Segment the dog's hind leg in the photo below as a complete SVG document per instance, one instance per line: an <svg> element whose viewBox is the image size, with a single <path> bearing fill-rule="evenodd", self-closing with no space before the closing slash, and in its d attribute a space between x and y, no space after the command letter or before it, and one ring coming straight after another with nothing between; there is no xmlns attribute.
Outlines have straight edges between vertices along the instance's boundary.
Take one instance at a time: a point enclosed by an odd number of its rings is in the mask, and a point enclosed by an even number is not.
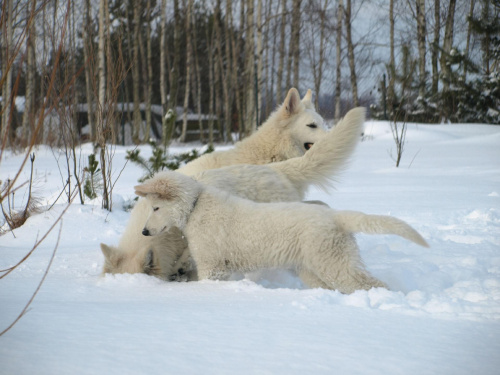
<svg viewBox="0 0 500 375"><path fill-rule="evenodd" d="M298 275L302 281L303 282L310 288L315 288L332 289L332 287L328 285L322 280L313 272L307 269L302 269L298 271Z"/></svg>
<svg viewBox="0 0 500 375"><path fill-rule="evenodd" d="M325 284L328 289L335 289L345 294L350 294L357 290L368 290L372 288L381 287L387 288L386 284L372 276L364 267L359 255L359 250L353 236L349 234L345 234L337 237L330 246L331 251L320 251L317 256L308 259L308 268Z"/></svg>

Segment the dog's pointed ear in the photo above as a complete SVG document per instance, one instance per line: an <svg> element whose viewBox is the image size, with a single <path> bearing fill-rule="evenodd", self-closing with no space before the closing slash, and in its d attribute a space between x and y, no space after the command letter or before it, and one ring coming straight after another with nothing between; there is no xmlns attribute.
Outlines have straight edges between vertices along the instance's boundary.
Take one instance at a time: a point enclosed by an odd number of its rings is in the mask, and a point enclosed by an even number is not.
<svg viewBox="0 0 500 375"><path fill-rule="evenodd" d="M109 246L103 243L101 243L100 246L102 252L106 260L110 261L113 254L113 249Z"/></svg>
<svg viewBox="0 0 500 375"><path fill-rule="evenodd" d="M137 195L142 197L146 197L148 194L152 194L154 193L153 186L147 183L143 183L145 184L138 185L134 187L135 193Z"/></svg>
<svg viewBox="0 0 500 375"><path fill-rule="evenodd" d="M282 106L286 114L290 116L298 112L301 104L300 96L299 93L296 88L291 88L288 92L287 96L286 97Z"/></svg>
<svg viewBox="0 0 500 375"><path fill-rule="evenodd" d="M314 109L314 105L312 101L312 90L310 89L309 88L307 92L305 95L302 100L302 102L307 109Z"/></svg>
<svg viewBox="0 0 500 375"><path fill-rule="evenodd" d="M171 200L179 196L179 187L174 180L170 180L167 178L161 178L153 178L140 185L134 187L136 194L142 197L147 197L158 198L166 200Z"/></svg>

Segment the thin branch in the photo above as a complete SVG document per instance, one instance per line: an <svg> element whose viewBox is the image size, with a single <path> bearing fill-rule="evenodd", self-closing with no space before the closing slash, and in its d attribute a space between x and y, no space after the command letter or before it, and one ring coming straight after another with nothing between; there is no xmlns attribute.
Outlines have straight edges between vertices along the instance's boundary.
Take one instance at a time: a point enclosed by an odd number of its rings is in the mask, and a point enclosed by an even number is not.
<svg viewBox="0 0 500 375"><path fill-rule="evenodd" d="M36 249L46 238L56 225L62 218L63 214L64 215L71 205L73 201L77 194L73 194L73 196L70 201L66 206L65 208L52 225L47 231L41 239L37 241L33 247L18 263L13 266L6 269L0 270L0 272L5 272L4 274L0 276L0 280L6 276L10 273L25 261L29 258L29 257Z"/></svg>
<svg viewBox="0 0 500 375"><path fill-rule="evenodd" d="M59 232L56 244L51 257L49 263L41 280L37 288L32 296L24 308L15 320L4 330L0 333L0 337L1 336L11 329L27 312L29 307L33 301L40 289L45 280L48 273L50 269L60 242L61 235L62 229L62 222L61 220Z"/></svg>

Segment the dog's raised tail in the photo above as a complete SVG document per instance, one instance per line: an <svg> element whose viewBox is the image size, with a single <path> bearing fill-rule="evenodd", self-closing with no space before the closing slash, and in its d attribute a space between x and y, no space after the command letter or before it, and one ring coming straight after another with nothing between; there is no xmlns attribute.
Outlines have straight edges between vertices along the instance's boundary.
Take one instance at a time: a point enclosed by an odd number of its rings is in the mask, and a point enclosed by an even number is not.
<svg viewBox="0 0 500 375"><path fill-rule="evenodd" d="M366 110L362 107L351 109L345 116L324 138L317 142L306 152L304 156L290 159L282 162L269 164L269 166L278 170L285 174L296 186L304 190L312 184L325 188L329 187L335 180L338 174L347 167L349 157L350 157L359 141L362 133L366 114Z"/></svg>
<svg viewBox="0 0 500 375"><path fill-rule="evenodd" d="M354 211L336 211L334 215L337 223L346 231L352 233L361 232L359 233L374 234L391 234L398 235L406 239L424 247L429 247L429 245L421 235L407 223L394 217L382 215L370 215Z"/></svg>

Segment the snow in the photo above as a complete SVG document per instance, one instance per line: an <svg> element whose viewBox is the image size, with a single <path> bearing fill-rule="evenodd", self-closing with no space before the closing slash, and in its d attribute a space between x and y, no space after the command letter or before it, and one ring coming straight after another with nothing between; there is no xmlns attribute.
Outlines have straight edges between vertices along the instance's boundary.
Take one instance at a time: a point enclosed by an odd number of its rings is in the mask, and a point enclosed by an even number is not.
<svg viewBox="0 0 500 375"><path fill-rule="evenodd" d="M126 148L116 147L113 165L115 178L126 165L113 190L114 210L110 213L101 209L98 199L81 206L76 200L63 217L59 245L50 272L26 315L0 339L0 374L147 374L152 373L211 374L498 374L500 359L500 127L484 125L408 125L407 141L400 168L393 167L395 148L388 122L368 122L365 127L365 141L361 142L349 167L331 193L311 188L307 198L323 200L334 208L393 215L409 222L429 241L431 248L421 248L395 236L356 236L367 268L391 287L343 295L335 291L307 288L289 271L262 271L225 281L169 283L139 273L100 277L103 260L98 243L117 244L130 215L120 207L133 197L133 187L144 172L124 160ZM42 278L58 239L59 225L19 268L0 281L0 331L10 324L26 304ZM52 209L33 216L19 229L0 237L0 269L16 264L49 228L64 208L64 195ZM64 158L59 158L60 172L51 149L41 147L35 152L36 192L47 206L55 201L64 183ZM5 153L0 168L0 181L13 177L24 155ZM80 151L85 162L93 146L85 144ZM29 166L25 167L20 182L29 177ZM172 147L172 154L190 147ZM149 149L146 145L140 153L148 157ZM16 196L16 203L22 201L22 189Z"/></svg>

